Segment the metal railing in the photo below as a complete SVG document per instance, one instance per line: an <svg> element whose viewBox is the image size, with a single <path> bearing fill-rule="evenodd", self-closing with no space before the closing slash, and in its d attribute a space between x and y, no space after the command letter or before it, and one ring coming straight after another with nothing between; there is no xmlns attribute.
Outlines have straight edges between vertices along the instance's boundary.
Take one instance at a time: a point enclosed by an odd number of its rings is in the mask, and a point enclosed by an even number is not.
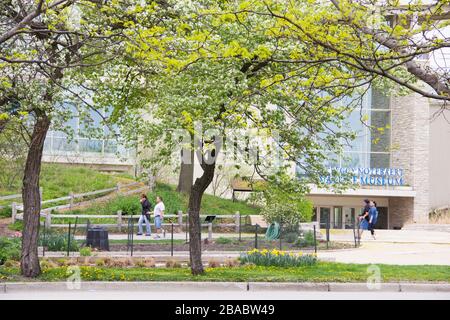
<svg viewBox="0 0 450 320"><path fill-rule="evenodd" d="M138 220L140 216L139 214L127 215L120 210L114 215L103 215L81 214L55 214L51 212L44 212L44 209L41 213L41 217L45 219L46 228L66 228L70 225L66 223L60 224L55 223L55 220L62 219L78 219L115 220L115 223L103 223L99 222L91 224L104 227L116 227L120 232L128 224L124 224L124 220ZM216 215L216 219L221 220L233 220L233 223L202 223L201 227L208 227L208 229L211 233L213 227L233 227L236 233L240 233L241 227L241 214L238 212L232 215ZM168 214L164 215L164 219L175 219L176 222L163 222L162 226L169 226L173 225L180 228L187 224L188 218L188 214L180 211L176 214ZM199 219L203 220L209 215L201 214ZM21 215L17 214L16 219L21 218ZM85 227L85 224L80 224L79 227Z"/></svg>
<svg viewBox="0 0 450 320"><path fill-rule="evenodd" d="M118 183L115 187L77 194L71 193L67 196L41 201L41 205L50 203L67 202L69 203L41 209L41 216L46 218L47 227L51 227L51 220L52 216L58 216L62 217L63 215L52 214L51 212L56 210L69 209L73 208L82 204L86 204L95 201L96 198L86 201L80 202L76 202L76 199L81 199L92 196L117 192L123 195L127 195L142 192L148 189L148 186L144 186L140 188L125 191L124 189L132 187L137 185L141 185L141 182L135 182L127 184L122 184ZM14 202L11 203L12 213L12 220L13 224L17 220L23 220L23 214L19 213L23 210L23 204ZM0 199L6 199L6 197L12 198L12 196L5 196ZM73 215L67 215L67 217L73 217ZM41 189L41 200L42 198L42 187Z"/></svg>

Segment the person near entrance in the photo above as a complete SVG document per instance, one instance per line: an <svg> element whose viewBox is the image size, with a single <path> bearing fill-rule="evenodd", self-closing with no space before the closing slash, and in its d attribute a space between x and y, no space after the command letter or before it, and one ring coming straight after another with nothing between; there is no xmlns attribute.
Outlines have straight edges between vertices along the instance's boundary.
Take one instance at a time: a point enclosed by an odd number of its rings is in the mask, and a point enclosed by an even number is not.
<svg viewBox="0 0 450 320"><path fill-rule="evenodd" d="M375 231L374 228L377 221L378 215L377 205L375 201L370 201L370 207L368 216L369 218L369 222L368 229L369 229L374 240L376 239L375 235Z"/></svg>
<svg viewBox="0 0 450 320"><path fill-rule="evenodd" d="M146 236L150 236L151 234L151 228L149 220L150 220L150 213L151 205L145 194L142 194L140 200L142 208L141 215L138 222L139 231L138 231L137 235L142 235L143 231L143 225L142 227L143 222L145 222L146 228Z"/></svg>
<svg viewBox="0 0 450 320"><path fill-rule="evenodd" d="M371 234L375 241L375 233L374 228L377 221L378 215L378 211L376 206L376 202L366 199L364 201L365 204L363 212L360 216L359 218L360 222L360 231L358 236L360 240L364 230L370 230Z"/></svg>
<svg viewBox="0 0 450 320"><path fill-rule="evenodd" d="M360 214L359 219L359 228L358 239L361 239L361 237L363 233L364 230L368 230L369 226L369 218L370 204L370 200L368 199L364 199L364 208L362 213Z"/></svg>
<svg viewBox="0 0 450 320"><path fill-rule="evenodd" d="M165 207L161 196L157 196L156 199L156 203L157 203L154 208L154 216L156 232L155 239L160 238L159 234L160 234Z"/></svg>

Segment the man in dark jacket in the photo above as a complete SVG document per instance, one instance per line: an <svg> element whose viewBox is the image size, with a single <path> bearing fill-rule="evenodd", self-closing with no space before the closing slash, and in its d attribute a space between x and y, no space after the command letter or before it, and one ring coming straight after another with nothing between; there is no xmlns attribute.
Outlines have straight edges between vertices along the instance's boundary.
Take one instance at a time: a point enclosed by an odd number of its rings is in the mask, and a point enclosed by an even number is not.
<svg viewBox="0 0 450 320"><path fill-rule="evenodd" d="M139 230L137 235L142 235L143 231L143 227L142 225L144 221L146 225L146 236L151 236L151 229L149 220L150 216L151 205L146 195L142 193L140 201L141 202L142 210L141 215L138 222Z"/></svg>
<svg viewBox="0 0 450 320"><path fill-rule="evenodd" d="M370 201L369 199L365 199L364 202L365 203L364 208L362 212L359 216L359 228L358 238L361 239L362 234L364 230L368 230L370 205Z"/></svg>
<svg viewBox="0 0 450 320"><path fill-rule="evenodd" d="M360 215L360 221L362 217L363 218L364 218L368 221L369 221L369 217L368 219L370 208L371 208L370 204L370 200L368 199L364 199L364 207L363 211Z"/></svg>

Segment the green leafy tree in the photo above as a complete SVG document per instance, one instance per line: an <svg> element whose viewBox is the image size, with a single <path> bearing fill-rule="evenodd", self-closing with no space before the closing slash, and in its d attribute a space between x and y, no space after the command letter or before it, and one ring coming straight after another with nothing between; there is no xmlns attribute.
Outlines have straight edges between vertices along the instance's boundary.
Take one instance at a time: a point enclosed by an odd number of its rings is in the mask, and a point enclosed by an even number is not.
<svg viewBox="0 0 450 320"><path fill-rule="evenodd" d="M122 133L142 143L142 155L145 149L152 151L146 157L145 165L158 166L176 158L178 162L180 146L192 150L203 171L202 175L194 181L189 195L190 257L192 274L202 274L200 223L199 213L203 194L213 180L218 158L229 156L231 151L225 148L223 138L227 139L240 130L255 129L274 137L272 147L258 149L256 158L244 154L238 161L254 166L257 173L266 179L277 176L280 167L290 167L294 162L308 173L306 182L319 182L318 177L324 173L325 151L339 151L342 139L352 138L352 134L339 129L346 114L357 102L341 105L335 103L355 93L352 86L339 87L340 79L324 78L325 68L319 64L306 61L300 66L292 66L281 61L289 58L294 41L282 41L268 32L272 17L256 16L250 18L248 14L228 14L226 4L212 1L198 1L195 6L171 6L173 19L160 27L147 26L144 20L136 25L127 47L130 59L117 68L117 75L108 77L111 81L104 81L100 101L114 102L116 119L121 126ZM181 142L176 138L180 128L189 137L195 138ZM243 150L249 149L245 138L234 142ZM333 66L339 76L345 72L339 66ZM349 77L347 83L357 82L361 79ZM280 155L278 163L274 161L277 151ZM249 33L248 28L257 28L257 32Z"/></svg>
<svg viewBox="0 0 450 320"><path fill-rule="evenodd" d="M281 173L273 177L264 185L255 190L259 192L254 193L252 201L259 203L262 207L261 213L267 222L271 223L276 222L283 226L284 230L294 231L298 229L299 223L310 221L313 213L313 207L312 202L306 199L304 195L306 190L305 185L297 180L293 180L290 176L285 173Z"/></svg>
<svg viewBox="0 0 450 320"><path fill-rule="evenodd" d="M41 273L38 258L38 241L41 201L39 191L39 179L44 142L50 126L57 130L63 130L70 134L64 124L67 120L75 115L87 115L86 109L94 109L87 94L82 94L80 89L87 84L80 75L80 70L97 66L113 58L117 53L116 49L122 38L124 14L121 6L128 4L115 2L109 6L97 1L61 1L2 1L0 15L0 62L0 135L10 124L19 122L22 129L22 135L28 146L23 175L23 185L22 190L24 226L22 240L21 269L23 276L34 277ZM82 106L75 111L69 107L68 100ZM103 14L105 11L116 13L113 17Z"/></svg>

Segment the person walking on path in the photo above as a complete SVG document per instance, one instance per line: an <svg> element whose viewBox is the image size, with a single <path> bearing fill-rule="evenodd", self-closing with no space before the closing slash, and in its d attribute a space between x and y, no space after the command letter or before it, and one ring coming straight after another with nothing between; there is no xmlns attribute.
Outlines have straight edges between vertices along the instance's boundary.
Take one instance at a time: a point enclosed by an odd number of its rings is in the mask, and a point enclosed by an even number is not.
<svg viewBox="0 0 450 320"><path fill-rule="evenodd" d="M146 195L142 193L140 200L142 208L141 215L138 222L139 230L137 235L142 235L143 233L143 225L142 227L143 222L145 222L146 228L146 236L151 236L151 228L149 220L150 220L150 215L151 205Z"/></svg>
<svg viewBox="0 0 450 320"><path fill-rule="evenodd" d="M369 226L369 218L370 204L370 200L366 199L364 201L365 205L363 211L359 217L359 230L358 239L360 240L364 230L368 230Z"/></svg>
<svg viewBox="0 0 450 320"><path fill-rule="evenodd" d="M165 206L163 202L163 200L161 196L157 196L156 199L156 204L154 208L154 216L156 232L155 239L156 239L160 238L159 233L160 235L162 223L164 215Z"/></svg>
<svg viewBox="0 0 450 320"><path fill-rule="evenodd" d="M368 229L369 229L374 240L376 239L375 236L375 232L374 228L377 221L378 216L378 212L375 201L370 201L370 209L368 214L369 220Z"/></svg>

